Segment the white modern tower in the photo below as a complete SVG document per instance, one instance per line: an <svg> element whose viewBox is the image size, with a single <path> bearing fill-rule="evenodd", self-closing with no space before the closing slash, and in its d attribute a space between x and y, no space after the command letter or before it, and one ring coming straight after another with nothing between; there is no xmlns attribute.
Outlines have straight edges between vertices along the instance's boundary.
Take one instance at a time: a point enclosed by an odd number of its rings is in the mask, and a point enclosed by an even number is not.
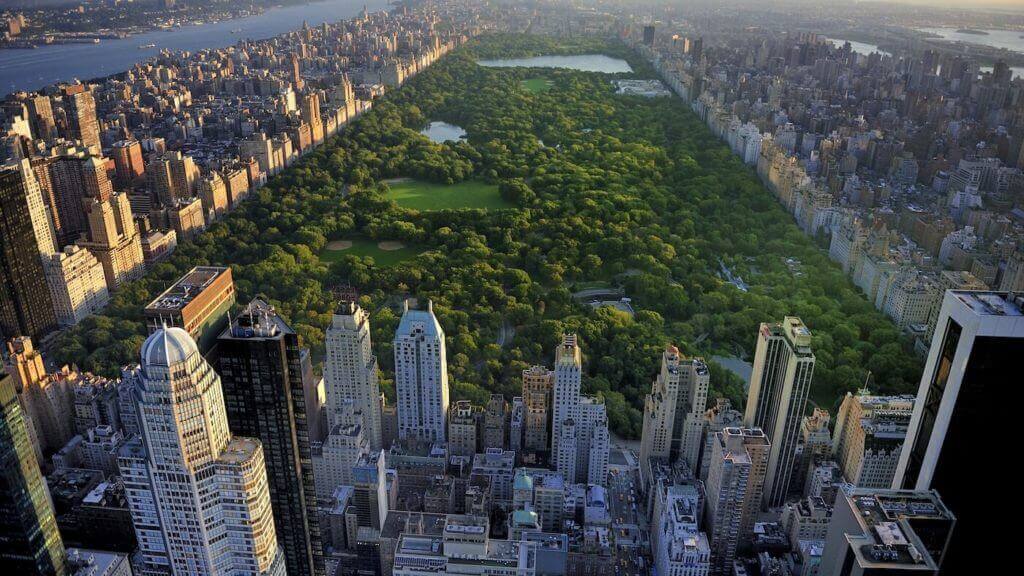
<svg viewBox="0 0 1024 576"><path fill-rule="evenodd" d="M134 391L141 438L127 443L119 453L119 463L140 548L136 574L188 576L285 576L285 557L277 541L268 488L262 446L257 439L230 436L220 380L187 332L179 328L162 328L152 333L142 346L140 375Z"/></svg>
<svg viewBox="0 0 1024 576"><path fill-rule="evenodd" d="M446 362L445 334L433 312L432 303L428 301L428 310L410 310L407 302L393 342L395 365L395 381L398 404L399 438L433 442L444 442L446 438L446 418L449 401L449 392Z"/></svg>
<svg viewBox="0 0 1024 576"><path fill-rule="evenodd" d="M372 450L378 451L383 448L381 420L382 412L377 361L372 352L369 321L368 316L357 303L345 301L341 303L332 318L332 322L325 335L326 354L324 362L324 378L326 398L327 430L332 430L347 419L346 412L353 409L362 415L364 432Z"/></svg>
<svg viewBox="0 0 1024 576"><path fill-rule="evenodd" d="M772 444L764 488L765 506L770 507L782 506L787 496L793 472L801 423L813 374L815 358L811 350L811 333L799 318L787 316L781 324L761 324L759 332L744 420L745 426L761 428Z"/></svg>

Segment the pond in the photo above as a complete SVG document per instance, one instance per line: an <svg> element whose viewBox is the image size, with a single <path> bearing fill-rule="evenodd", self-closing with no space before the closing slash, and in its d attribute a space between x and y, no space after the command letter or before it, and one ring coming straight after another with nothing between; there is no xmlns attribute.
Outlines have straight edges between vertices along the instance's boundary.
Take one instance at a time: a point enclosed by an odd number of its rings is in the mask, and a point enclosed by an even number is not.
<svg viewBox="0 0 1024 576"><path fill-rule="evenodd" d="M883 55L889 55L890 53L884 50L881 50L877 45L849 40L828 38L835 46L840 48L847 42L849 42L854 53L855 52L867 56L872 53L877 52Z"/></svg>
<svg viewBox="0 0 1024 576"><path fill-rule="evenodd" d="M436 143L443 143L447 141L458 141L466 138L467 132L462 127L444 122L438 121L432 122L424 129L420 133L427 136L430 140Z"/></svg>
<svg viewBox="0 0 1024 576"><path fill-rule="evenodd" d="M711 360L744 379L745 382L744 387L745 390L749 388L750 381L752 373L752 365L735 356L723 357L725 356L712 356Z"/></svg>
<svg viewBox="0 0 1024 576"><path fill-rule="evenodd" d="M495 60L479 60L477 64L487 67L526 67L563 68L586 72L617 73L632 72L630 65L623 59L615 58L602 54L587 54L583 55L556 56L554 55L525 58L499 59Z"/></svg>

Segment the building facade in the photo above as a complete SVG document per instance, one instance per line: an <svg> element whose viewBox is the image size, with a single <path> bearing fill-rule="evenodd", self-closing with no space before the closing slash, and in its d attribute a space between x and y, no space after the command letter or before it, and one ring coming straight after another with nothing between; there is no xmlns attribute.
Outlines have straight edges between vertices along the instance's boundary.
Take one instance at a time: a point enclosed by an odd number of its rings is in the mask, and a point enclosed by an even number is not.
<svg viewBox="0 0 1024 576"><path fill-rule="evenodd" d="M398 402L399 438L442 443L446 440L446 422L449 400L449 393L446 357L445 334L433 312L432 303L428 302L427 310L411 310L406 301L403 315L393 341L395 364L395 380Z"/></svg>
<svg viewBox="0 0 1024 576"><path fill-rule="evenodd" d="M142 575L186 574L200 576L240 573L262 576L285 576L285 556L277 541L262 445L257 439L231 436L219 377L202 357L196 344L182 328L160 329L150 335L142 346L140 376L134 389L141 437L125 444L119 454L119 466L126 489L140 549L136 573Z"/></svg>
<svg viewBox="0 0 1024 576"><path fill-rule="evenodd" d="M744 425L762 429L772 445L765 485L765 504L769 507L781 506L788 496L796 457L800 427L813 374L815 359L810 347L811 333L798 317L787 317L781 324L761 324L755 354L744 420Z"/></svg>
<svg viewBox="0 0 1024 576"><path fill-rule="evenodd" d="M256 299L248 305L243 313L235 317L218 339L217 352L228 424L233 434L259 439L262 444L277 538L285 553L288 574L304 576L323 576L324 571L309 427L309 420L319 412L311 409L318 403L308 350L300 346L299 337L266 302Z"/></svg>

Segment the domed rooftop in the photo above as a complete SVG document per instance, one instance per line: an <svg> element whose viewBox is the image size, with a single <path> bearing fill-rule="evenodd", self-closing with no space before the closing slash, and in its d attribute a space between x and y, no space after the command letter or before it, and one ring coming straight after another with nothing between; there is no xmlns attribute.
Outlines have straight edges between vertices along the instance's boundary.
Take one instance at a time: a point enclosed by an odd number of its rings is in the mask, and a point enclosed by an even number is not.
<svg viewBox="0 0 1024 576"><path fill-rule="evenodd" d="M198 353L198 348L195 342L185 330L177 327L164 327L151 334L144 343L141 350L141 361L143 366L169 366L185 361L194 353Z"/></svg>

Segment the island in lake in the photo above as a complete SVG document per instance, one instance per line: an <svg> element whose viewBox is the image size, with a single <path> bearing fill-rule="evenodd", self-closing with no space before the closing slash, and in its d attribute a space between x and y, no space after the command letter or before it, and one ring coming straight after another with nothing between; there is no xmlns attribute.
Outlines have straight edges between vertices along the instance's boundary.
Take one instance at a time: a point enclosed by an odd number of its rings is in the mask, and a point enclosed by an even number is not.
<svg viewBox="0 0 1024 576"><path fill-rule="evenodd" d="M957 33L974 35L983 36L988 36L989 34L988 32L980 30L968 29L959 29L956 31Z"/></svg>

